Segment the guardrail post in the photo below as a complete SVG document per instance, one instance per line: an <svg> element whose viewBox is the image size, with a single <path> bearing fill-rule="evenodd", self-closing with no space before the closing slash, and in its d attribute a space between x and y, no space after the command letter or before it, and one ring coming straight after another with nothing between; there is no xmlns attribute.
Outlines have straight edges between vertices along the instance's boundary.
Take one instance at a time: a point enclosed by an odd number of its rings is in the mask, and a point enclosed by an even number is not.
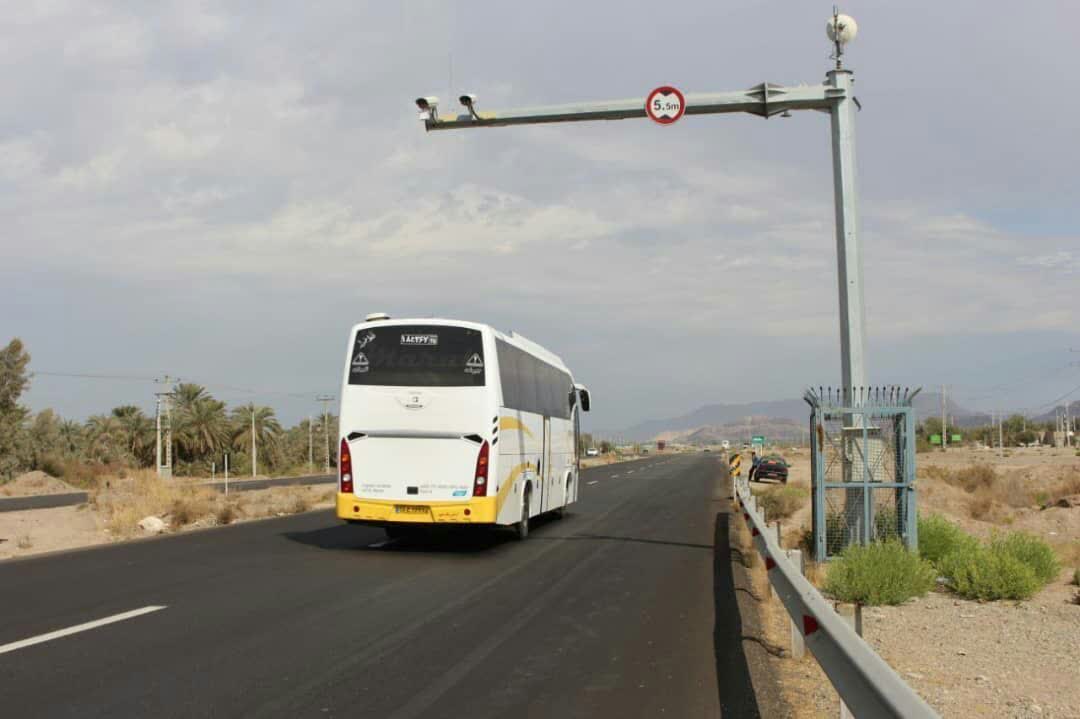
<svg viewBox="0 0 1080 719"><path fill-rule="evenodd" d="M843 603L836 604L836 610L841 619L846 623L860 636L862 635L861 606L853 604ZM854 719L854 716L841 699L840 702L840 719Z"/></svg>
<svg viewBox="0 0 1080 719"><path fill-rule="evenodd" d="M801 660L805 655L805 640L801 629L789 615L789 619L791 638L791 654L794 659ZM805 572L801 550L794 549L792 550L787 550L786 554L795 566L801 575Z"/></svg>
<svg viewBox="0 0 1080 719"><path fill-rule="evenodd" d="M767 591L767 596L771 599L776 598L776 594L771 580L768 576L768 571L766 571ZM778 522L772 522L770 523L766 523L766 532L774 533L774 536L779 536L779 531L780 527Z"/></svg>

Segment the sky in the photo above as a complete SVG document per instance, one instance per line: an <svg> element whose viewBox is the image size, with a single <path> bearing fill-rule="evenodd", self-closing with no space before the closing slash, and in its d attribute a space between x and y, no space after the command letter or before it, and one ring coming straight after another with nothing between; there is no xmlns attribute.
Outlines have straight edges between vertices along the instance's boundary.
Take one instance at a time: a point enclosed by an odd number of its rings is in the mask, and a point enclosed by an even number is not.
<svg viewBox="0 0 1080 719"><path fill-rule="evenodd" d="M412 99L438 94L445 115L461 92L475 92L481 109L638 97L665 83L689 93L740 90L763 82L820 84L831 63L825 33L831 2L779 0L674 3L437 1L280 3L118 2L5 2L0 38L0 287L0 342L18 335L28 347L36 374L25 403L81 419L125 402L153 409L154 376L204 383L222 400L271 404L290 423L319 409L316 393L338 394L349 327L369 312L468 319L519 332L555 351L592 391L594 410L585 427L617 429L647 419L681 414L707 403L783 399L840 380L836 258L828 116L808 111L786 119L731 115L687 117L668 127L641 120L425 133ZM971 1L884 3L855 0L842 6L860 25L844 60L856 77L858 178L866 305L868 374L872 384L945 385L965 408L1039 410L1080 384L1080 231L1078 27L1080 6L1067 1L1029 3L1019 26L1016 6Z"/></svg>

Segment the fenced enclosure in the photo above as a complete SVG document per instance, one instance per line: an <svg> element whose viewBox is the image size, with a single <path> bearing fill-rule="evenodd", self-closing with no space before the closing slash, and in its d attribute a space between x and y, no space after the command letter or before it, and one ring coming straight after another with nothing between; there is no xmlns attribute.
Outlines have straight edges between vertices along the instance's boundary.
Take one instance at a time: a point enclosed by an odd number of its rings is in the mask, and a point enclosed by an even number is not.
<svg viewBox="0 0 1080 719"><path fill-rule="evenodd" d="M911 402L919 390L891 386L854 388L849 392L831 388L808 389L803 397L812 409L810 416L814 554L817 561L823 561L840 554L849 544L899 539L910 549L917 550L917 516L915 482L915 418Z"/></svg>

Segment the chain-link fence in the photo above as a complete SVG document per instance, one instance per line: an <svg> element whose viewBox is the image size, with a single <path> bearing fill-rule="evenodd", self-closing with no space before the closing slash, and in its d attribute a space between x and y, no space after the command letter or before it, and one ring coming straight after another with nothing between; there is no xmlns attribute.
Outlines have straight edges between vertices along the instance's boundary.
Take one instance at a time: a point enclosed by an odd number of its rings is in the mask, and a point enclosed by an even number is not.
<svg viewBox="0 0 1080 719"><path fill-rule="evenodd" d="M812 459L812 479L814 499L813 528L816 555L819 561L835 556L850 544L899 539L914 549L916 544L914 477L914 420L911 403L914 393L896 387L856 389L852 394L830 389L808 390L804 398L811 405Z"/></svg>

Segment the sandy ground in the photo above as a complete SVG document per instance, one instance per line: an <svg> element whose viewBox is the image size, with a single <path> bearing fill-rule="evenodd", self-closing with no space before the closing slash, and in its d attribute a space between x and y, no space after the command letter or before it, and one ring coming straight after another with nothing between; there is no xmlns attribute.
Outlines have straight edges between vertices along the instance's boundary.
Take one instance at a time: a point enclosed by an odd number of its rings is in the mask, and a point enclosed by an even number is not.
<svg viewBox="0 0 1080 719"><path fill-rule="evenodd" d="M154 498L145 496L134 497L121 480L110 489L95 492L90 503L77 506L0 513L0 560L119 541L149 535L137 527L138 520L147 515L159 516L167 523L166 533L184 531L332 507L335 488L323 486L284 487L233 493L228 499L212 490L201 489L195 494L182 494L183 504L178 506L174 494L164 495L154 508ZM229 508L228 514L221 513L224 506ZM180 518L174 508L186 515Z"/></svg>
<svg viewBox="0 0 1080 719"><path fill-rule="evenodd" d="M0 560L22 556L104 543L109 540L102 527L97 514L84 504L78 506L0 513Z"/></svg>
<svg viewBox="0 0 1080 719"><path fill-rule="evenodd" d="M960 449L917 455L920 511L941 514L979 536L986 537L996 531L1024 530L1040 536L1054 546L1065 566L1058 580L1027 602L978 602L959 599L945 592L936 592L898 607L864 608L864 637L943 717L1055 717L1080 719L1080 606L1076 603L1080 590L1070 584L1073 568L1080 565L1080 508L1042 507L1034 499L1029 506L1013 506L1034 495L1049 495L1080 473L1080 459L1069 449L1014 449L1007 458L984 450ZM836 696L815 661L809 657L799 662L789 657L779 663L787 692L792 693L807 717L835 716ZM934 469L957 470L978 463L991 465L1003 479L989 496L989 509L978 509L980 497L944 480ZM775 599L764 606L771 619L769 641L789 648L787 614ZM787 453L790 484L810 488L809 451ZM793 548L811 519L808 505L783 522L785 545ZM768 485L754 484L755 492Z"/></svg>

